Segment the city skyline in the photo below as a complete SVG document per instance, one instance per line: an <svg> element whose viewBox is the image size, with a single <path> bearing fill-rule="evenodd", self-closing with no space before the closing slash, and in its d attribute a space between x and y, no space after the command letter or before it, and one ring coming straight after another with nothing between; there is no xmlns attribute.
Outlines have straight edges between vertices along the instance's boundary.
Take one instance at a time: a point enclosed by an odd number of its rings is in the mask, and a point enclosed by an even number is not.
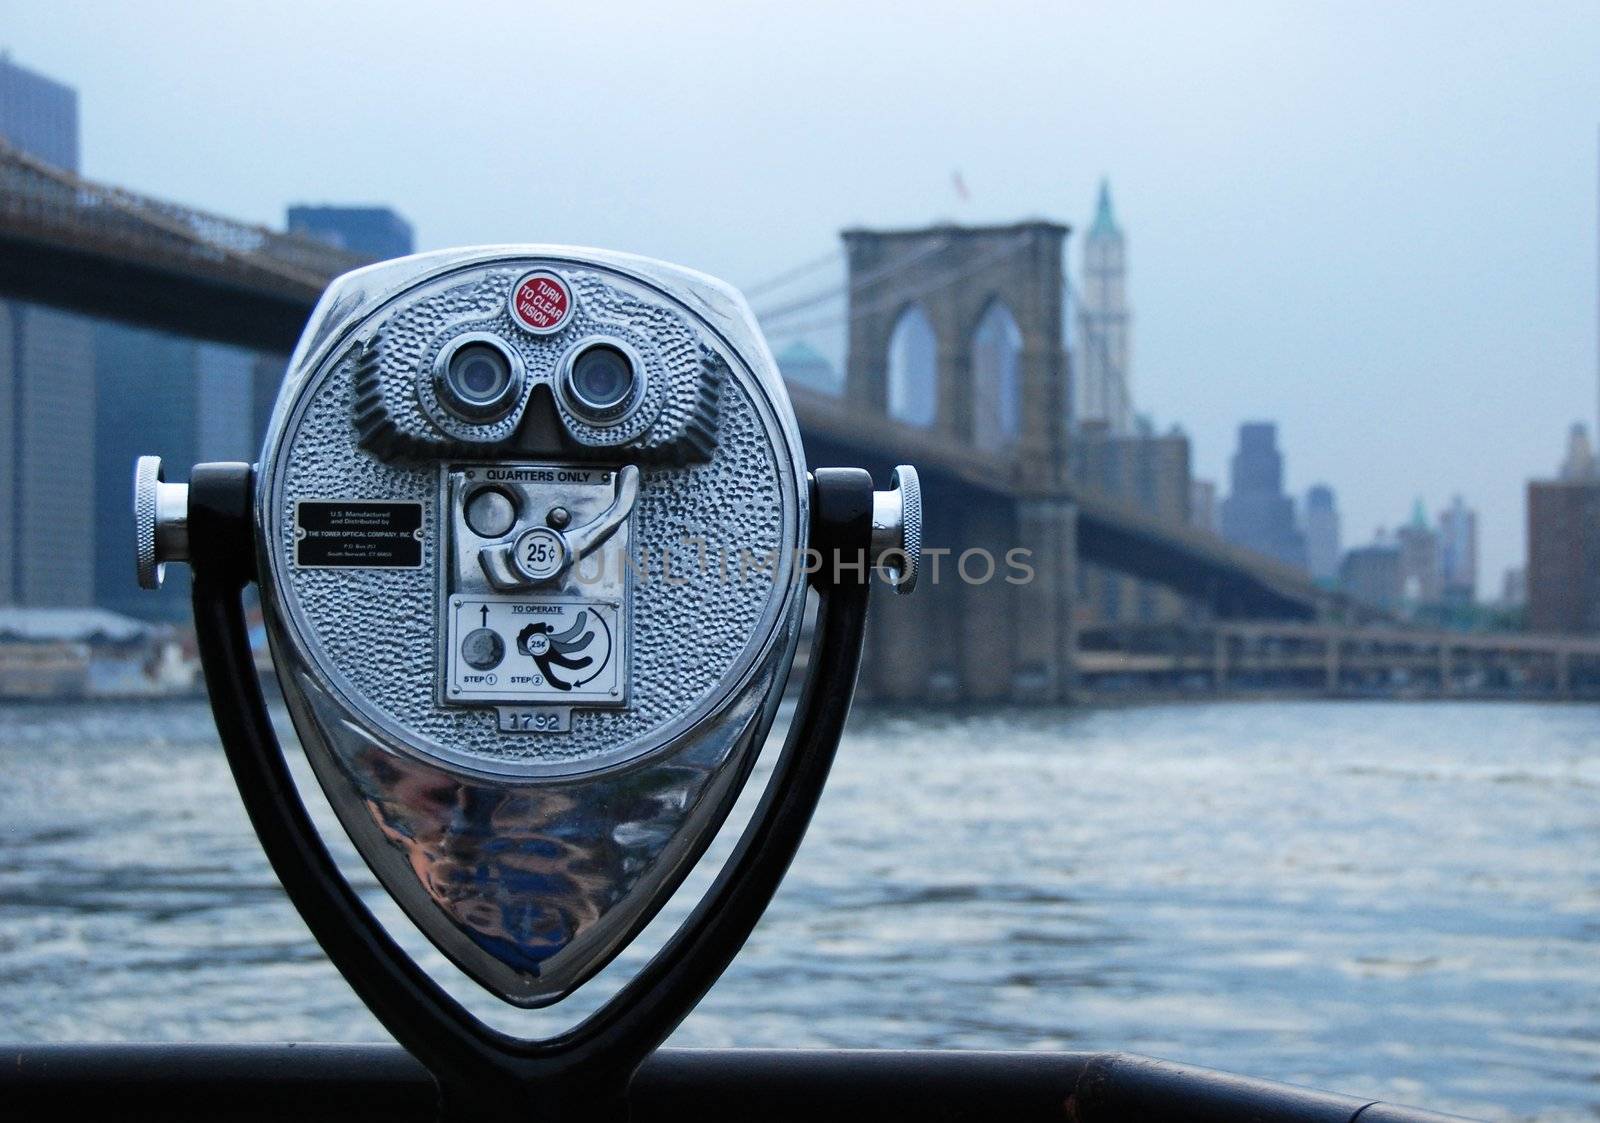
<svg viewBox="0 0 1600 1123"><path fill-rule="evenodd" d="M1194 440L1196 475L1220 480L1239 421L1274 418L1290 455L1286 490L1333 482L1350 542L1403 517L1405 497L1420 492L1434 509L1460 490L1478 506L1485 592L1523 556L1522 482L1548 471L1548 447L1595 408L1595 106L1600 104L1600 32L1582 6L1559 7L1439 33L1446 10L1291 12L1250 4L1216 16L1161 9L1019 12L1009 20L945 12L927 20L820 9L814 14L728 12L665 59L646 33L616 44L618 66L595 68L584 54L544 59L547 138L523 147L499 143L500 122L459 114L460 98L429 99L402 61L430 47L438 55L438 89L482 88L493 104L517 104L526 35L481 36L482 22L528 31L508 6L460 28L421 9L395 15L362 80L371 97L343 99L340 44L371 31L364 15L315 9L264 23L182 6L107 36L93 7L62 5L14 12L5 44L19 61L82 90L86 173L275 226L285 205L300 198L384 199L416 222L421 247L522 238L607 244L683 261L747 285L832 246L839 227L1056 213L1086 232L1097 182L1108 174L1139 262L1128 296L1139 317L1139 403L1164 425L1180 422ZM592 15L567 10L546 16L541 40L602 41ZM914 47L891 57L865 50L888 34ZM431 175L401 138L428 136ZM640 7L627 18L645 32L667 16ZM1135 91L1114 80L1134 64L1151 79ZM973 200L951 193L950 167L960 166ZM1213 81L1246 68L1250 82ZM291 64L303 82L276 79Z"/></svg>

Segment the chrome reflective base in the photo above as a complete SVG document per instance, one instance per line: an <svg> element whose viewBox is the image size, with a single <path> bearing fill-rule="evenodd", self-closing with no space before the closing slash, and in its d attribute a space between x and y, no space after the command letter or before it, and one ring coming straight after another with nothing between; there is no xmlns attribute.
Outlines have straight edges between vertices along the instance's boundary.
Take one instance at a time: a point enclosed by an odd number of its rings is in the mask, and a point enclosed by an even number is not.
<svg viewBox="0 0 1600 1123"><path fill-rule="evenodd" d="M598 1011L561 1037L533 1042L506 1035L480 1022L413 961L369 911L330 858L302 802L272 728L254 668L241 600L245 585L255 578L251 467L232 463L196 467L188 495L195 623L206 682L221 739L250 819L285 890L324 950L379 1020L436 1077L446 1118L625 1119L627 1087L636 1068L675 1028L727 967L765 910L802 839L827 777L849 709L858 670L868 601L868 575L848 567L822 566L812 580L820 602L808 676L790 730L758 808L706 896L652 960ZM821 469L811 479L811 545L825 556L857 557L871 545L874 494L868 473L854 469ZM860 581L839 582L839 572Z"/></svg>

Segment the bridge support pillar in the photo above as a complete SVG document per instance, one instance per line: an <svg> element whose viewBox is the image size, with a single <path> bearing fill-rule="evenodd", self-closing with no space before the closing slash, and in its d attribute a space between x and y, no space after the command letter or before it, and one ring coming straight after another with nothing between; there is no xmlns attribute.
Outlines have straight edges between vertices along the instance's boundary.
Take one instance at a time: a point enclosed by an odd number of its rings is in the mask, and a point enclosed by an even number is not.
<svg viewBox="0 0 1600 1123"><path fill-rule="evenodd" d="M1019 557L1031 572L1016 586L1011 606L1013 647L1010 691L1013 699L1020 702L1050 702L1071 700L1075 692L1076 635L1075 612L1077 579L1076 507L1064 500L1023 500L1017 507L1017 549L1028 551Z"/></svg>
<svg viewBox="0 0 1600 1123"><path fill-rule="evenodd" d="M954 700L958 683L953 640L958 633L959 599L950 578L948 557L940 557L938 581L932 579L930 559L923 559L924 571L917 589L912 596L879 595L874 597L861 676L862 693L868 700L901 703Z"/></svg>
<svg viewBox="0 0 1600 1123"><path fill-rule="evenodd" d="M1018 613L1016 592L1024 586L1013 583L1005 558L1016 538L1017 521L1004 505L992 503L971 504L961 512L962 536L946 561L944 577L958 595L959 616L950 635L959 637L961 696L966 701L987 702L1010 700L1013 673L1023 626Z"/></svg>

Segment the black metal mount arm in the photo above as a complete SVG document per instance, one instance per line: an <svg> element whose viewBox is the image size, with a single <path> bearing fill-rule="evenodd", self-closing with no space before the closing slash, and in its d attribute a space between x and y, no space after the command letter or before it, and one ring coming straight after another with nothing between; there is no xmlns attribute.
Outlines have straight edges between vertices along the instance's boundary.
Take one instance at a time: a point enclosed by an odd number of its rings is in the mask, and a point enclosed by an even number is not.
<svg viewBox="0 0 1600 1123"><path fill-rule="evenodd" d="M820 600L807 681L766 791L737 845L703 900L651 961L598 1011L563 1035L543 1041L525 1041L486 1026L417 966L364 905L328 853L301 800L268 716L248 641L241 593L254 575L252 470L247 464L199 465L190 481L189 504L194 616L201 662L223 746L250 820L285 891L328 956L383 1025L435 1077L441 1116L454 1120L581 1117L589 1123L628 1118L628 1087L634 1073L707 992L747 939L775 892L803 837L829 772L850 706L859 666L871 574L825 563L812 579ZM813 547L852 558L865 553L871 536L872 480L858 469L820 469L812 476Z"/></svg>

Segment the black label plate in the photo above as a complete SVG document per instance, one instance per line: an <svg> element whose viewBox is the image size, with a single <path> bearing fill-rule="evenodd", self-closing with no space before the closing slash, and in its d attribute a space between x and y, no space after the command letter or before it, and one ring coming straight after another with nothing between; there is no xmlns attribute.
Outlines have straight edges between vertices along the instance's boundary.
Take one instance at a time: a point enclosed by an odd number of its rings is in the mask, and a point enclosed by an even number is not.
<svg viewBox="0 0 1600 1123"><path fill-rule="evenodd" d="M298 502L295 515L295 564L299 567L416 568L422 564L422 503L413 501L311 500Z"/></svg>

